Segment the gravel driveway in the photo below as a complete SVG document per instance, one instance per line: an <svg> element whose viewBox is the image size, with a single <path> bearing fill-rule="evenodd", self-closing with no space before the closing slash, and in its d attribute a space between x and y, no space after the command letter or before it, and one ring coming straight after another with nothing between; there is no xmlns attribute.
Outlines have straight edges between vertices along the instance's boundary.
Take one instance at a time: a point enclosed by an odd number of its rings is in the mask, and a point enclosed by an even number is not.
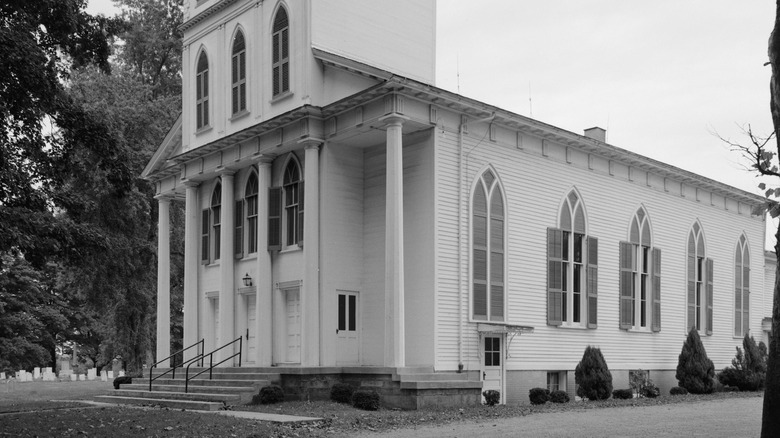
<svg viewBox="0 0 780 438"><path fill-rule="evenodd" d="M398 430L382 433L367 434L364 430L359 436L391 438L460 437L466 438L491 437L654 437L758 437L760 433L761 416L763 397L750 397L692 403L601 409L592 409L553 413L542 413L521 417L469 423L462 423L440 426Z"/></svg>

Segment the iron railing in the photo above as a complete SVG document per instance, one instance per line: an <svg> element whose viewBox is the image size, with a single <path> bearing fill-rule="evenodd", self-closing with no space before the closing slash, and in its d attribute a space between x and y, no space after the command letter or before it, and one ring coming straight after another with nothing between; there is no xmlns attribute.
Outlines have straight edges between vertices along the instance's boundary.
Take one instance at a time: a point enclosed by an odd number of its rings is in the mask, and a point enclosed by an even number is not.
<svg viewBox="0 0 780 438"><path fill-rule="evenodd" d="M197 346L201 347L195 352L200 351L195 357L182 362L178 366L178 367L182 367L199 359L201 359L201 365L204 349L204 339L201 340L172 354L171 355L152 364L149 371L149 391L152 392L152 382L157 379L171 373L174 380L175 378L175 372L177 367L175 360L175 356ZM153 376L153 369L159 364L169 359L172 360L170 369L157 376Z"/></svg>
<svg viewBox="0 0 780 438"><path fill-rule="evenodd" d="M188 393L188 385L189 381L203 374L207 371L209 372L209 380L212 380L213 376L213 368L238 356L238 366L241 367L243 337L241 336L234 340L208 353L203 354L193 359L199 359L202 361L207 355L209 358L209 367L198 372L191 377L189 375L189 370L194 362L191 362L187 365L185 375L185 393ZM235 344L237 341L239 344L238 352L230 356L225 358L219 362L213 364L213 354L219 351Z"/></svg>

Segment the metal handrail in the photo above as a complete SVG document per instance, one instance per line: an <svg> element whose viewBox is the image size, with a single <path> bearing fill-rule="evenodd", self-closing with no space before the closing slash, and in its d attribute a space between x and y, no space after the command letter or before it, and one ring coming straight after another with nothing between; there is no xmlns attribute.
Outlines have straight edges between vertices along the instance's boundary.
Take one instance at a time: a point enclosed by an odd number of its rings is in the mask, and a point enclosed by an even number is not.
<svg viewBox="0 0 780 438"><path fill-rule="evenodd" d="M172 378L175 379L175 371L176 369L175 356L188 350L193 347L200 345L200 349L199 350L201 353L190 359L178 365L181 367L198 359L199 356L203 356L205 348L204 338L195 343L172 354L165 358L158 361L151 365L149 372L150 381L149 382L149 391L152 392L152 382L157 379L170 373L172 373ZM153 377L153 369L159 364L169 359L172 359L172 365L170 369L155 377Z"/></svg>
<svg viewBox="0 0 780 438"><path fill-rule="evenodd" d="M209 365L208 369L204 369L195 374L191 378L189 375L189 370L194 361L187 365L185 372L185 393L188 393L188 387L189 381L194 379L207 371L209 372L209 380L213 380L213 369L214 367L238 356L238 366L241 367L242 355L243 336L239 336L238 338L206 354L201 354L199 358L202 359L209 355ZM215 364L213 361L213 355L218 351L236 343L237 341L239 344L239 351Z"/></svg>

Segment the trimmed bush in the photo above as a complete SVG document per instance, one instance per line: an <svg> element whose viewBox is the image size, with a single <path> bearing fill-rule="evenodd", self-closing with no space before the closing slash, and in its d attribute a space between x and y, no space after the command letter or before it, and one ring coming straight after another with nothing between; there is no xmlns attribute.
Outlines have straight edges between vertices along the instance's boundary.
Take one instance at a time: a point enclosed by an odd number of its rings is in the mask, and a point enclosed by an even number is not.
<svg viewBox="0 0 780 438"><path fill-rule="evenodd" d="M359 390L354 392L352 400L353 406L356 408L364 410L374 411L379 409L380 401L379 395L376 391L372 390Z"/></svg>
<svg viewBox="0 0 780 438"><path fill-rule="evenodd" d="M545 403L550 400L550 391L545 388L532 388L529 392L529 399L532 405L541 405Z"/></svg>
<svg viewBox="0 0 780 438"><path fill-rule="evenodd" d="M496 390L487 390L482 393L485 399L485 404L489 406L493 406L500 403L500 392Z"/></svg>
<svg viewBox="0 0 780 438"><path fill-rule="evenodd" d="M754 338L745 335L743 342L744 351L738 347L736 347L737 352L735 357L732 361L732 366L725 368L722 372L718 374L718 379L722 384L732 388L737 388L741 391L756 391L763 388L764 383L766 376L766 356L755 342Z"/></svg>
<svg viewBox="0 0 780 438"><path fill-rule="evenodd" d="M641 388L640 395L644 397L651 398L657 398L660 394L660 389L656 386L650 381L649 383Z"/></svg>
<svg viewBox="0 0 780 438"><path fill-rule="evenodd" d="M276 385L270 385L260 389L259 394L253 397L253 404L272 404L282 402L284 399L284 394L282 388Z"/></svg>
<svg viewBox="0 0 780 438"><path fill-rule="evenodd" d="M676 371L676 376L679 386L686 388L690 393L697 394L707 394L712 393L715 374L713 362L707 356L706 352L696 329L692 328L689 333L678 359L678 365Z"/></svg>
<svg viewBox="0 0 780 438"><path fill-rule="evenodd" d="M614 399L632 399L633 397L633 391L630 389L617 389L611 392Z"/></svg>
<svg viewBox="0 0 780 438"><path fill-rule="evenodd" d="M585 350L582 359L575 369L575 381L578 386L577 395L590 400L604 400L609 398L612 391L612 377L605 360L599 348L588 346Z"/></svg>
<svg viewBox="0 0 780 438"><path fill-rule="evenodd" d="M567 403L571 400L567 392L559 390L555 390L557 391L552 391L550 394L550 401L554 403Z"/></svg>
<svg viewBox="0 0 780 438"><path fill-rule="evenodd" d="M330 393L330 399L336 402L349 404L351 401L354 393L354 389L351 385L344 383L337 383L332 386Z"/></svg>
<svg viewBox="0 0 780 438"><path fill-rule="evenodd" d="M120 389L120 385L123 384L132 384L132 377L128 376L118 376L120 377L116 377L113 381L113 385L115 389Z"/></svg>
<svg viewBox="0 0 780 438"><path fill-rule="evenodd" d="M675 386L670 389L670 395L676 396L679 395L687 395L688 393L687 389L683 387Z"/></svg>

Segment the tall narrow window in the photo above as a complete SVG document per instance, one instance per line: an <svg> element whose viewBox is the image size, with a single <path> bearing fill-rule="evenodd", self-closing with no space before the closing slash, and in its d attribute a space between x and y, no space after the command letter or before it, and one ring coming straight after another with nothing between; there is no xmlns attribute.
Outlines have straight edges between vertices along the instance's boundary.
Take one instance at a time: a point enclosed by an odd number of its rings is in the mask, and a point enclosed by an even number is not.
<svg viewBox="0 0 780 438"><path fill-rule="evenodd" d="M211 199L211 221L212 225L211 227L212 235L211 240L213 243L213 260L217 260L220 259L220 254L221 238L220 234L221 228L221 182L218 182L215 187ZM230 223L226 226L230 227Z"/></svg>
<svg viewBox="0 0 780 438"><path fill-rule="evenodd" d="M734 336L742 337L749 333L749 313L750 301L749 297L750 291L750 258L746 235L741 235L736 248L735 265L735 304L734 327Z"/></svg>
<svg viewBox="0 0 780 438"><path fill-rule="evenodd" d="M198 61L196 71L196 128L199 129L209 126L209 102L208 73L209 69L207 56L205 52L201 52Z"/></svg>
<svg viewBox="0 0 780 438"><path fill-rule="evenodd" d="M277 12L273 23L272 36L272 65L273 97L289 91L289 22L286 10L281 6Z"/></svg>
<svg viewBox="0 0 780 438"><path fill-rule="evenodd" d="M497 178L491 170L487 170L481 176L474 191L472 198L472 241L473 249L472 272L472 293L473 297L472 314L474 319L497 321L504 321L505 284L504 273L504 255L505 211L503 197Z"/></svg>
<svg viewBox="0 0 780 438"><path fill-rule="evenodd" d="M620 329L646 330L652 326L653 331L660 331L660 249L652 248L651 241L651 231L648 217L644 208L640 208L635 214L631 221L628 242L620 242Z"/></svg>
<svg viewBox="0 0 780 438"><path fill-rule="evenodd" d="M300 177L301 173L298 164L295 160L290 159L285 169L283 181L284 199L284 205L286 220L286 242L287 246L299 244L303 241L303 219L302 194L303 184Z"/></svg>
<svg viewBox="0 0 780 438"><path fill-rule="evenodd" d="M597 325L597 275L598 241L595 237L586 235L586 224L583 204L576 191L572 190L565 199L561 208L558 229L552 228L548 229L548 325L585 325L594 329Z"/></svg>
<svg viewBox="0 0 780 438"><path fill-rule="evenodd" d="M232 56L232 112L234 115L246 110L246 56L245 41L243 33L239 30L236 34L233 41Z"/></svg>
<svg viewBox="0 0 780 438"><path fill-rule="evenodd" d="M247 252L251 254L257 252L258 224L258 181L257 176L253 171L248 179L245 191L245 201L247 240Z"/></svg>
<svg viewBox="0 0 780 438"><path fill-rule="evenodd" d="M712 292L713 264L712 260L706 258L703 230L697 221L693 226L689 234L687 249L687 323L688 329L704 330L708 335L712 334L712 303L713 299Z"/></svg>

